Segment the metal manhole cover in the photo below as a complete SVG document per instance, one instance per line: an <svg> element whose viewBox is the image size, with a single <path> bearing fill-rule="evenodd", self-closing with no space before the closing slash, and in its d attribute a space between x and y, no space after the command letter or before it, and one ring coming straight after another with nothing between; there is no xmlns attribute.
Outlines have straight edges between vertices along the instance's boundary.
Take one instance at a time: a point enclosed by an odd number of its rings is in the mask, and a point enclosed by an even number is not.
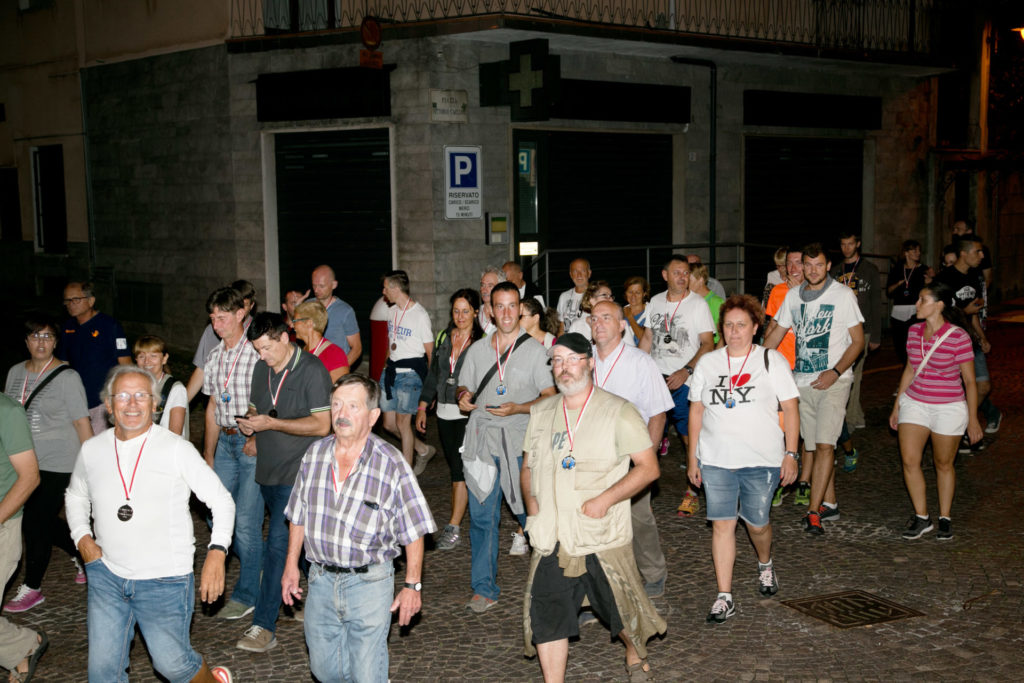
<svg viewBox="0 0 1024 683"><path fill-rule="evenodd" d="M881 623L910 617L923 616L922 613L872 594L857 590L847 591L799 599L782 601L784 605L840 628L851 628Z"/></svg>

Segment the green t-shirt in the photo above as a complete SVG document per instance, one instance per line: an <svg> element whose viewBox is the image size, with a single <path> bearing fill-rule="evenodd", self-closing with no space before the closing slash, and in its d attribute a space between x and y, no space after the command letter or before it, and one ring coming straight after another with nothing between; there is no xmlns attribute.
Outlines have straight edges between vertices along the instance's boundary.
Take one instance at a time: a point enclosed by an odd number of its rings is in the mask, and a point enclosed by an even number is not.
<svg viewBox="0 0 1024 683"><path fill-rule="evenodd" d="M25 411L16 401L5 395L0 394L0 499L7 495L17 479L18 475L10 461L10 455L34 449L29 425ZM17 518L23 513L20 507L10 518Z"/></svg>
<svg viewBox="0 0 1024 683"><path fill-rule="evenodd" d="M713 337L714 344L717 344L719 337L717 330L718 328L720 309L725 300L713 292L710 292L704 297L709 307L715 326L715 331Z"/></svg>

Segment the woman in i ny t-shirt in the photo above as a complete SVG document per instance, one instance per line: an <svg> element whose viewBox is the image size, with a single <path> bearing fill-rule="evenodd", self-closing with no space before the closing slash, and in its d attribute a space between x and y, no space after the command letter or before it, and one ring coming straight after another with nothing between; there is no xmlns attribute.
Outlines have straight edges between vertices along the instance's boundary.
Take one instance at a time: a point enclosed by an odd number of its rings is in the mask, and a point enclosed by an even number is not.
<svg viewBox="0 0 1024 683"><path fill-rule="evenodd" d="M915 539L934 529L927 508L924 476L921 469L922 452L930 437L932 443L939 502L939 520L938 541L953 538L950 513L955 486L954 462L959 442L965 430L972 444L983 437L977 414L977 390L974 371L972 342L966 318L954 302L954 291L943 283L934 282L923 289L915 305L917 318L924 321L910 327L907 342L908 362L903 373L889 425L898 432L904 478L915 512L902 535L907 539Z"/></svg>

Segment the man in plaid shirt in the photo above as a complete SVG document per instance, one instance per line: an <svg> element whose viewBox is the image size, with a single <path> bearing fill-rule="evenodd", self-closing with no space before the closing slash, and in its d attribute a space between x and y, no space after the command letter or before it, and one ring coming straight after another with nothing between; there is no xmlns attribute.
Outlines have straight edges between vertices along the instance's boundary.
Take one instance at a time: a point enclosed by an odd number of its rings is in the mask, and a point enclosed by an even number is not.
<svg viewBox="0 0 1024 683"><path fill-rule="evenodd" d="M254 447L239 430L234 416L246 414L249 405L252 374L259 356L245 335L243 325L247 313L241 293L231 286L214 290L207 300L207 308L213 329L221 340L210 354L205 365L203 390L210 398L207 405L203 455L234 499L236 507L234 535L232 547L240 562L240 575L228 601L218 614L222 618L234 620L252 613L259 592L263 550L262 528L264 513L264 503L260 488L255 479L256 457Z"/></svg>
<svg viewBox="0 0 1024 683"><path fill-rule="evenodd" d="M282 581L282 600L289 605L300 596L298 560L303 547L310 563L304 625L312 672L318 680L388 681L387 640L392 612L398 612L400 626L406 626L420 609L424 536L437 528L415 476L399 450L369 431L380 416L378 384L357 373L339 378L331 395L331 417L334 433L310 446L302 460L285 514L291 522L288 552ZM400 553L400 545L405 547L406 563L404 587L394 596L393 561Z"/></svg>

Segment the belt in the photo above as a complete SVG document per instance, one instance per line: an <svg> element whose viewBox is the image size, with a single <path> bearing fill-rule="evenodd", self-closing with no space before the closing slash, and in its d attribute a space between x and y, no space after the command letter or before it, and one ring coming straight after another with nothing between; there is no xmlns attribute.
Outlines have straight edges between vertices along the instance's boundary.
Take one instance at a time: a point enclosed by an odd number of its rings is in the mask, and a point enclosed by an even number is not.
<svg viewBox="0 0 1024 683"><path fill-rule="evenodd" d="M221 432L226 435L233 436L231 435L236 435L240 433L239 429L234 427L221 427Z"/></svg>
<svg viewBox="0 0 1024 683"><path fill-rule="evenodd" d="M332 565L321 564L320 566L327 572L332 573L341 573L346 574L351 573L362 574L368 572L369 565L365 565L358 567L351 568L334 566Z"/></svg>

